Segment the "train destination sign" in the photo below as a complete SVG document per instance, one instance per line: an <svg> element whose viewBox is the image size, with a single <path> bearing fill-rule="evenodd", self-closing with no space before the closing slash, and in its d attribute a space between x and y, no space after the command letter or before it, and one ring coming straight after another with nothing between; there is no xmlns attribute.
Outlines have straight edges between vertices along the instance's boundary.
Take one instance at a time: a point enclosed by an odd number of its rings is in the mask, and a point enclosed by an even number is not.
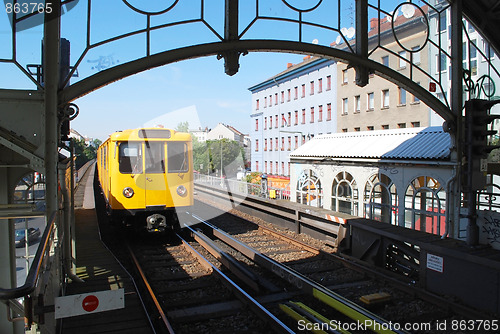
<svg viewBox="0 0 500 334"><path fill-rule="evenodd" d="M64 296L55 298L55 318L57 319L62 318L106 311L117 309L124 308L124 289L120 289L116 290L102 291L83 294Z"/></svg>

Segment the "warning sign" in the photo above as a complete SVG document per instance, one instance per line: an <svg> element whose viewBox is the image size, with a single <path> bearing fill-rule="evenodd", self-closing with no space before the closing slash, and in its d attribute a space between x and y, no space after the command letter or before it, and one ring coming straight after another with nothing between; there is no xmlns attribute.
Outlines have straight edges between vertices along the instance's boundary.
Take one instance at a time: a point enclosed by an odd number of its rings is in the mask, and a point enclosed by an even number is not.
<svg viewBox="0 0 500 334"><path fill-rule="evenodd" d="M73 295L58 297L55 300L55 319L100 312L117 309L124 308L124 289L119 289L117 290L113 290L96 292L84 294Z"/></svg>
<svg viewBox="0 0 500 334"><path fill-rule="evenodd" d="M427 253L427 268L438 272L443 273L443 262L444 264L443 257Z"/></svg>

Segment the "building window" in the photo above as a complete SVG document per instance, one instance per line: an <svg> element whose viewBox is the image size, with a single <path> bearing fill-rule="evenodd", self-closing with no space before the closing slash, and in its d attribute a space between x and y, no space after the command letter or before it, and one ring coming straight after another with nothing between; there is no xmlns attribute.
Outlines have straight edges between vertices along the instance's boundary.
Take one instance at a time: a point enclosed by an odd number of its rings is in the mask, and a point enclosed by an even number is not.
<svg viewBox="0 0 500 334"><path fill-rule="evenodd" d="M399 88L399 105L406 105L406 90L400 87Z"/></svg>
<svg viewBox="0 0 500 334"><path fill-rule="evenodd" d="M305 124L306 114L305 109L302 109L302 122L300 123Z"/></svg>
<svg viewBox="0 0 500 334"><path fill-rule="evenodd" d="M276 174L279 174L278 161L277 162L276 160L275 165Z"/></svg>
<svg viewBox="0 0 500 334"><path fill-rule="evenodd" d="M292 146L291 141L291 137L288 137L288 151L291 151Z"/></svg>
<svg viewBox="0 0 500 334"><path fill-rule="evenodd" d="M285 138L283 137L281 137L281 151L284 151L285 149L285 140L284 142Z"/></svg>
<svg viewBox="0 0 500 334"><path fill-rule="evenodd" d="M272 129L272 127L273 119L271 115L269 118L269 128Z"/></svg>
<svg viewBox="0 0 500 334"><path fill-rule="evenodd" d="M359 113L360 111L360 97L358 94L356 97L355 95L354 112L355 113Z"/></svg>
<svg viewBox="0 0 500 334"><path fill-rule="evenodd" d="M278 93L275 93L275 105L279 104L278 103Z"/></svg>
<svg viewBox="0 0 500 334"><path fill-rule="evenodd" d="M287 102L290 102L291 98L291 89L288 89L287 92Z"/></svg>
<svg viewBox="0 0 500 334"><path fill-rule="evenodd" d="M294 113L294 125L298 125L298 112L297 109Z"/></svg>
<svg viewBox="0 0 500 334"><path fill-rule="evenodd" d="M275 151L278 151L279 150L279 146L278 137L276 137L275 140Z"/></svg>
<svg viewBox="0 0 500 334"><path fill-rule="evenodd" d="M414 127L420 127L420 122L418 121L414 122L411 122L412 127L416 128Z"/></svg>
<svg viewBox="0 0 500 334"><path fill-rule="evenodd" d="M416 47L412 47L412 60L413 64L417 64L416 65L420 64L421 60L420 53L420 46L414 46Z"/></svg>
<svg viewBox="0 0 500 334"><path fill-rule="evenodd" d="M257 119L256 118L255 127L255 131L258 131L259 124L259 120Z"/></svg>
<svg viewBox="0 0 500 334"><path fill-rule="evenodd" d="M295 86L294 91L294 99L297 100L298 98L298 86Z"/></svg>
<svg viewBox="0 0 500 334"><path fill-rule="evenodd" d="M314 107L311 107L310 111L311 113L310 123L314 123Z"/></svg>
<svg viewBox="0 0 500 334"><path fill-rule="evenodd" d="M359 132L360 131L360 127L355 127L354 130L355 132Z"/></svg>
<svg viewBox="0 0 500 334"><path fill-rule="evenodd" d="M381 128L385 130L389 129L389 125L381 125Z"/></svg>
<svg viewBox="0 0 500 334"><path fill-rule="evenodd" d="M273 165L271 160L269 163L269 173L272 174L273 172Z"/></svg>
<svg viewBox="0 0 500 334"><path fill-rule="evenodd" d="M342 84L344 85L348 84L348 71L349 70L345 69L343 70L342 71Z"/></svg>
<svg viewBox="0 0 500 334"><path fill-rule="evenodd" d="M388 67L389 65L389 57L387 56L383 56L381 59L383 65Z"/></svg>
<svg viewBox="0 0 500 334"><path fill-rule="evenodd" d="M318 108L318 122L322 122L323 118L323 107L321 104Z"/></svg>
<svg viewBox="0 0 500 334"><path fill-rule="evenodd" d="M269 146L269 151L272 151L273 149L273 143L272 138L269 138L269 142L270 148Z"/></svg>
<svg viewBox="0 0 500 334"><path fill-rule="evenodd" d="M298 136L295 136L295 149L297 149L299 145L298 140Z"/></svg>
<svg viewBox="0 0 500 334"><path fill-rule="evenodd" d="M399 54L399 68L405 68L406 66L406 51L400 51Z"/></svg>
<svg viewBox="0 0 500 334"><path fill-rule="evenodd" d="M264 120L264 130L268 129L267 128L267 117L265 117Z"/></svg>
<svg viewBox="0 0 500 334"><path fill-rule="evenodd" d="M281 103L284 103L285 101L285 92L283 91L281 91Z"/></svg>
<svg viewBox="0 0 500 334"><path fill-rule="evenodd" d="M358 215L358 193L357 184L355 180L351 174L345 171L344 171L337 174L334 179L332 187L331 210L336 211L356 216Z"/></svg>
<svg viewBox="0 0 500 334"><path fill-rule="evenodd" d="M285 167L284 162L280 163L282 164L281 168L282 166L282 173L280 174L285 175Z"/></svg>
<svg viewBox="0 0 500 334"><path fill-rule="evenodd" d="M322 78L319 78L318 81L318 93L321 93L323 88L322 87Z"/></svg>
<svg viewBox="0 0 500 334"><path fill-rule="evenodd" d="M310 84L310 95L314 95L314 81L311 81Z"/></svg>
<svg viewBox="0 0 500 334"><path fill-rule="evenodd" d="M413 99L412 103L419 103L420 101L418 97L414 95L413 94ZM418 85L420 85L420 82L417 82Z"/></svg>
<svg viewBox="0 0 500 334"><path fill-rule="evenodd" d="M322 207L323 203L323 192L320 180L314 171L310 170L303 170L300 175L297 184L297 191L296 193L297 197L296 199L297 203L304 204L316 207Z"/></svg>
<svg viewBox="0 0 500 334"><path fill-rule="evenodd" d="M288 118L287 125L288 127L291 126L291 112L288 112Z"/></svg>
<svg viewBox="0 0 500 334"><path fill-rule="evenodd" d="M256 101L256 110L259 110L260 102L258 98Z"/></svg>
<svg viewBox="0 0 500 334"><path fill-rule="evenodd" d="M278 117L277 113L275 116L275 128L278 128L279 124Z"/></svg>
<svg viewBox="0 0 500 334"><path fill-rule="evenodd" d="M327 119L325 120L330 121L331 121L332 111L331 107L331 103L328 103L327 106Z"/></svg>
<svg viewBox="0 0 500 334"><path fill-rule="evenodd" d="M438 27L439 31L437 32L442 32L446 31L447 26L446 15L446 11L444 11L440 13Z"/></svg>
<svg viewBox="0 0 500 334"><path fill-rule="evenodd" d="M438 64L437 73L446 71L447 67L447 62L446 55L443 53L436 55L436 63Z"/></svg>
<svg viewBox="0 0 500 334"><path fill-rule="evenodd" d="M348 113L348 98L343 98L342 101L342 115L347 115Z"/></svg>
<svg viewBox="0 0 500 334"><path fill-rule="evenodd" d="M406 123L399 123L397 124L398 128L406 128Z"/></svg>
<svg viewBox="0 0 500 334"><path fill-rule="evenodd" d="M259 170L259 161L257 161L255 163L257 173Z"/></svg>
<svg viewBox="0 0 500 334"><path fill-rule="evenodd" d="M302 84L301 89L302 87L302 93L301 97L304 98L305 96L305 84Z"/></svg>
<svg viewBox="0 0 500 334"><path fill-rule="evenodd" d="M389 90L382 90L382 108L389 108Z"/></svg>
<svg viewBox="0 0 500 334"><path fill-rule="evenodd" d="M374 130L374 126L367 126L367 130L369 131L373 131Z"/></svg>
<svg viewBox="0 0 500 334"><path fill-rule="evenodd" d="M347 128L343 128L342 131L343 133L347 133L348 131L348 129Z"/></svg>
<svg viewBox="0 0 500 334"><path fill-rule="evenodd" d="M265 170L264 168L264 172L267 173L268 173L268 164L266 160L264 163Z"/></svg>
<svg viewBox="0 0 500 334"><path fill-rule="evenodd" d="M272 107L272 95L269 95L269 107Z"/></svg>
<svg viewBox="0 0 500 334"><path fill-rule="evenodd" d="M405 227L439 235L445 234L445 220L446 194L445 190L439 181L429 176L419 176L412 181L406 190L405 199Z"/></svg>
<svg viewBox="0 0 500 334"><path fill-rule="evenodd" d="M385 223L397 225L398 223L398 203L397 190L395 185L389 177L381 173L379 173L371 176L368 180L365 186L364 198L365 208L365 217Z"/></svg>
<svg viewBox="0 0 500 334"><path fill-rule="evenodd" d="M331 75L328 75L326 78L327 82L327 86L326 89L327 91L331 90Z"/></svg>
<svg viewBox="0 0 500 334"><path fill-rule="evenodd" d="M264 108L268 107L267 106L267 97L264 97Z"/></svg>
<svg viewBox="0 0 500 334"><path fill-rule="evenodd" d="M367 94L367 103L368 109L369 111L374 110L374 93L372 92Z"/></svg>
<svg viewBox="0 0 500 334"><path fill-rule="evenodd" d="M264 147L264 151L267 151L268 147L267 146L268 144L267 139L264 139L265 143L264 141L265 146Z"/></svg>
<svg viewBox="0 0 500 334"><path fill-rule="evenodd" d="M259 141L257 138L255 141L255 151L258 152L259 150Z"/></svg>
<svg viewBox="0 0 500 334"><path fill-rule="evenodd" d="M281 115L282 121L281 123L281 127L284 127L286 124L285 114L283 112Z"/></svg>

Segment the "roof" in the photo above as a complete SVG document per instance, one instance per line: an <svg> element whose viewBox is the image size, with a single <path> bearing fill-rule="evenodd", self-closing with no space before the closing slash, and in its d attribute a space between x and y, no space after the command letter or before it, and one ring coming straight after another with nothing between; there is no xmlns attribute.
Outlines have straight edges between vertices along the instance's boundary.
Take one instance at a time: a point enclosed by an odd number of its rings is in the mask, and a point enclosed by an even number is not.
<svg viewBox="0 0 500 334"><path fill-rule="evenodd" d="M347 158L360 159L364 158L373 159L422 160L448 160L450 156L450 148L451 142L449 134L443 131L441 127L430 127L422 128L414 128L341 133L317 136L290 154L290 158L300 159L317 158L337 158L342 159Z"/></svg>

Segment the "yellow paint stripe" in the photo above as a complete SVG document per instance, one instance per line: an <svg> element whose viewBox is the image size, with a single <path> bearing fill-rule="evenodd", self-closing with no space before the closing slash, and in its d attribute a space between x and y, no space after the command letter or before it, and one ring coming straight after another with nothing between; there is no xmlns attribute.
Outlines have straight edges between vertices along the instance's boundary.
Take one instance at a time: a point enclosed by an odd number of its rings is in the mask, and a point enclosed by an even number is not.
<svg viewBox="0 0 500 334"><path fill-rule="evenodd" d="M367 317L359 312L326 294L316 289L313 289L313 296L319 300L332 307L350 318L366 325L366 327L377 333L396 333L388 329L384 329L385 326L381 326L375 325L373 319Z"/></svg>
<svg viewBox="0 0 500 334"><path fill-rule="evenodd" d="M298 321L303 319L304 323L310 325L310 328L314 328L314 323L310 322L309 320L298 313L285 304L280 304L280 309L295 320ZM322 334L328 334L327 332L319 330L315 330L313 329L311 330L313 333Z"/></svg>
<svg viewBox="0 0 500 334"><path fill-rule="evenodd" d="M325 323L330 324L332 323L331 320L325 317L319 313L308 306L300 302L294 302L290 301L290 302L306 311L311 314L318 319ZM350 334L350 332L345 330L341 328L335 328L335 326L331 327L342 333L346 334Z"/></svg>

